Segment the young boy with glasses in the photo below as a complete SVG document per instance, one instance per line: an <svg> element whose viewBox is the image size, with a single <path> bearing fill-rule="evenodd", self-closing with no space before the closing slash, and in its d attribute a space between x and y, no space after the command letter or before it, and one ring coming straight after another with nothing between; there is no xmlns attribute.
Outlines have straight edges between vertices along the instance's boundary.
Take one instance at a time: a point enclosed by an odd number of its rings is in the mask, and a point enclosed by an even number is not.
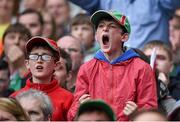
<svg viewBox="0 0 180 122"><path fill-rule="evenodd" d="M49 96L51 100L53 105L53 109L52 120L55 121L63 121L67 120L67 113L69 109L73 99L73 95L69 92L59 86L57 81L53 76L55 69L60 65L59 60L59 49L55 41L45 38L37 36L32 38L27 42L26 46L26 50L27 58L25 62L27 67L30 71L32 75L32 78L28 79L26 82L26 86L20 90L11 95L13 97L22 92L30 89L34 89L39 90L44 92Z"/></svg>

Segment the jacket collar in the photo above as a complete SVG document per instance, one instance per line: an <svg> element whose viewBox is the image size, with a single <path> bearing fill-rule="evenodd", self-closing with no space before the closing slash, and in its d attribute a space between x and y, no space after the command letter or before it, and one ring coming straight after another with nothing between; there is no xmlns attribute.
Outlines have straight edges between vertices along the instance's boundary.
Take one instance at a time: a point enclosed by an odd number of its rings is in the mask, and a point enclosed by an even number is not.
<svg viewBox="0 0 180 122"><path fill-rule="evenodd" d="M49 84L38 83L34 83L30 80L33 80L31 78L27 80L26 85L27 88L30 88L42 91L46 93L48 93L61 86L58 85L58 84L57 80L53 79L52 80Z"/></svg>
<svg viewBox="0 0 180 122"><path fill-rule="evenodd" d="M125 61L129 60L130 59L135 57L139 57L139 55L132 49L128 49L130 50L126 51L121 55L115 59L111 62L108 61L106 57L105 57L103 52L100 50L95 54L95 58L108 63L113 64L119 63Z"/></svg>

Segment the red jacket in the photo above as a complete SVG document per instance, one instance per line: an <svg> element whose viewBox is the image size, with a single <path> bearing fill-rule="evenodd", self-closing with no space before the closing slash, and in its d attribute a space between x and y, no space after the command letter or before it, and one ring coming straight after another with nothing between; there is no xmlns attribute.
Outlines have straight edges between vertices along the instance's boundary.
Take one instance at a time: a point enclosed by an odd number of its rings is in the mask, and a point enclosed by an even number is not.
<svg viewBox="0 0 180 122"><path fill-rule="evenodd" d="M105 57L101 51L97 52L94 59L82 65L79 71L76 83L75 96L73 103L69 111L68 116L68 120L73 120L79 106L79 98L84 94L90 94L92 99L102 99L108 103L113 109L116 114L118 120L128 120L128 118L123 114L123 110L127 101L134 101L138 105L138 109L144 108L146 109L153 108L157 108L157 104L156 83L155 78L152 70L149 64L140 59L136 53L132 50L129 50L119 57L110 63Z"/></svg>
<svg viewBox="0 0 180 122"><path fill-rule="evenodd" d="M50 98L52 102L53 106L53 111L52 120L55 121L62 121L67 120L67 113L71 105L73 99L73 95L71 93L64 89L60 87L59 86L57 80L53 79L50 84L46 84L32 83L29 78L26 83L26 86L18 91L12 94L11 97L14 97L21 92L24 91L31 89L34 89L42 91L46 93Z"/></svg>

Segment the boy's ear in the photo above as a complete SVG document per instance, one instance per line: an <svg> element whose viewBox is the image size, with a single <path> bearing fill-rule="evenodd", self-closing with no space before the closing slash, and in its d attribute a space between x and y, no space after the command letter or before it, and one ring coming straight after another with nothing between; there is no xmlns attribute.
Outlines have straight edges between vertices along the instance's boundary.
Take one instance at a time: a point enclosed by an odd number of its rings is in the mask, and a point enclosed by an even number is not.
<svg viewBox="0 0 180 122"><path fill-rule="evenodd" d="M122 36L122 42L126 42L129 38L129 34L128 33L124 33Z"/></svg>
<svg viewBox="0 0 180 122"><path fill-rule="evenodd" d="M55 65L55 70L56 70L60 68L61 64L60 60L56 62Z"/></svg>
<svg viewBox="0 0 180 122"><path fill-rule="evenodd" d="M25 60L25 65L27 69L30 69L29 60Z"/></svg>

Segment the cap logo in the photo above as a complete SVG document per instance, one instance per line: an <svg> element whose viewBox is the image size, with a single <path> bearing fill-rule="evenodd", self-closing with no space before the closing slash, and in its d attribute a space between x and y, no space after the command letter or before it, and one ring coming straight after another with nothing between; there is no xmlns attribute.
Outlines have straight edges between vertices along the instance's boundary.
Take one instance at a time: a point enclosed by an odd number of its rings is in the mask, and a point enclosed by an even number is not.
<svg viewBox="0 0 180 122"><path fill-rule="evenodd" d="M48 40L53 47L57 49L58 48L56 42L50 39L48 39Z"/></svg>
<svg viewBox="0 0 180 122"><path fill-rule="evenodd" d="M126 16L123 15L121 18L120 23L121 25L125 25Z"/></svg>

